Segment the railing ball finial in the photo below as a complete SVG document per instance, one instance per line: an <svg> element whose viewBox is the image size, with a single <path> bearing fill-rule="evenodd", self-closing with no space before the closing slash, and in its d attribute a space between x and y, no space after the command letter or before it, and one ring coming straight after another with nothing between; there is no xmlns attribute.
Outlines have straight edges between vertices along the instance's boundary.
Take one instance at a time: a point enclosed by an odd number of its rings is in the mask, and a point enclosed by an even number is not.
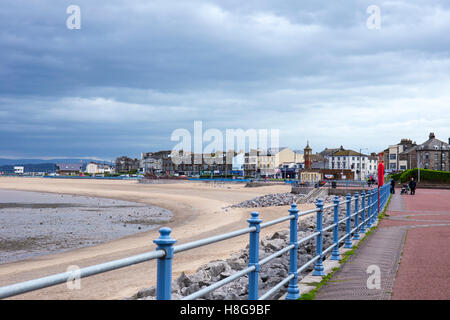
<svg viewBox="0 0 450 320"><path fill-rule="evenodd" d="M248 221L246 222L248 222L252 225L251 226L257 225L263 221L259 218L259 212L254 211L252 212L251 213L251 218L246 220Z"/></svg>
<svg viewBox="0 0 450 320"><path fill-rule="evenodd" d="M159 229L160 237L152 241L159 246L164 245L170 245L176 243L177 240L174 239L170 237L170 233L173 231L169 228L167 227L163 227Z"/></svg>
<svg viewBox="0 0 450 320"><path fill-rule="evenodd" d="M299 211L296 204L294 203L292 203L291 206L292 207L288 210L290 214L295 214L299 212Z"/></svg>

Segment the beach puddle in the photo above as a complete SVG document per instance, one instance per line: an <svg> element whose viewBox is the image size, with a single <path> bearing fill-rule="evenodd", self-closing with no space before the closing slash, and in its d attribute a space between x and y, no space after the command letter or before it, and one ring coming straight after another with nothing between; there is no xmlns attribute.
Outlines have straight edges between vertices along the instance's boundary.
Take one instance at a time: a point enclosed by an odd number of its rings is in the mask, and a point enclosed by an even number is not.
<svg viewBox="0 0 450 320"><path fill-rule="evenodd" d="M117 239L140 232L152 230L167 222L172 218L172 212L163 208L137 203L119 200L100 198L46 193L6 190L0 190L0 264L26 259L31 257L95 245Z"/></svg>

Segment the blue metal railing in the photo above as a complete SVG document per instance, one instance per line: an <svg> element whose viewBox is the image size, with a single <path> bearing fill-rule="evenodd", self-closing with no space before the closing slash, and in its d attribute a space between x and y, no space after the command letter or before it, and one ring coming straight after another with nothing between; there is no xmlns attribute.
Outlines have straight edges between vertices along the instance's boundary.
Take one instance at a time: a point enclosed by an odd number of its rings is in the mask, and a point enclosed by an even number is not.
<svg viewBox="0 0 450 320"><path fill-rule="evenodd" d="M170 237L171 229L164 227L159 230L161 236L153 241L157 246L155 251L84 268L75 272L67 272L6 286L0 288L0 298L5 298L56 285L72 280L76 277L81 278L129 266L151 260L157 259L157 278L156 299L161 300L170 300L172 288L172 259L176 253L189 250L246 234L250 235L248 267L224 279L183 298L183 300L193 300L201 297L228 283L248 274L248 299L253 300L266 300L288 283L286 299L294 300L300 297L298 282L298 274L314 263L313 276L324 276L323 260L326 254L331 251L331 260L340 260L339 246L343 243L343 248L352 248L351 239L359 239L359 233L365 233L367 229L374 225L378 217L379 212L383 210L389 198L389 183L380 188L364 191L360 195L356 193L352 198L348 193L345 201L340 201L339 197L335 196L333 204L325 206L320 198L316 204L316 208L302 212L298 210L296 204L292 204L289 210L289 215L278 219L263 223L259 216L258 212L252 212L251 217L248 221L249 227L228 233L175 246L176 240ZM290 221L290 236L289 245L265 258L259 260L259 237L261 229L284 222ZM258 298L258 279L260 267L289 251L289 275L284 279ZM315 232L306 237L298 239L298 222L299 216L316 213L317 223ZM299 267L298 262L298 246L316 237L316 255ZM323 219L324 209L333 208L333 223L323 228ZM327 248L323 249L323 233L329 230L333 230L333 244ZM346 222L346 234L339 238L339 224ZM346 204L346 217L339 220L340 206ZM354 213L351 212L351 205L354 201ZM353 217L354 228L350 228Z"/></svg>

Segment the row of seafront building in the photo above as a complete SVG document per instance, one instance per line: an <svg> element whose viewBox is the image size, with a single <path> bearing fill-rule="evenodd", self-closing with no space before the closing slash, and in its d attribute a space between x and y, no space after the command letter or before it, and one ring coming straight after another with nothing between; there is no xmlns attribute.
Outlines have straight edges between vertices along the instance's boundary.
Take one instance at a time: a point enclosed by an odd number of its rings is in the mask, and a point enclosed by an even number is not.
<svg viewBox="0 0 450 320"><path fill-rule="evenodd" d="M302 174L315 172L318 179L328 178L335 179L355 179L362 180L372 176L376 176L378 160L377 154L366 155L352 150L347 150L342 147L333 149L326 149L319 153L313 154L308 142L303 151L293 150L286 147L277 149L259 150L250 150L250 152L240 152L230 151L226 153L221 152L210 154L179 153L184 157L183 163L176 163L172 158L177 155L170 151L163 151L142 153L140 160L123 157L116 159L116 169L125 171L139 167L140 172L146 174L163 174L167 175L180 174L189 176L214 175L235 175L255 177L282 178L301 179Z"/></svg>
<svg viewBox="0 0 450 320"><path fill-rule="evenodd" d="M172 151L163 151L142 153L140 160L123 157L116 159L116 172L122 172L129 171L130 167L123 166L123 164L130 165L142 173L158 174L213 175L221 175L236 174L254 177L273 177L301 179L301 174L308 172L317 172L320 178L362 180L377 176L378 161L384 161L386 172L395 172L413 168L421 168L446 171L450 171L450 137L448 143L436 138L435 133L430 133L428 139L420 145L408 139L402 139L399 144L391 145L381 152L368 154L347 149L342 146L338 148L326 148L320 152L313 153L309 143L302 151L285 148L262 150L254 150L244 153L231 151L227 153L209 154L188 154L188 161L179 165L172 161Z"/></svg>
<svg viewBox="0 0 450 320"><path fill-rule="evenodd" d="M435 133L430 133L428 138L425 142L418 144L410 139L401 139L400 143L391 145L381 152L368 155L342 147L336 148L326 148L320 152L313 153L308 143L304 150L293 150L286 148L263 150L252 150L248 153L231 151L225 154L220 153L212 154L198 154L190 153L186 155L184 163L178 164L173 161L173 151L143 152L140 159L123 156L116 159L114 164L110 163L91 162L87 164L79 163L47 163L31 165L0 166L0 175L9 174L23 175L38 174L81 175L85 173L92 175L107 175L128 173L160 175L183 175L194 176L235 175L255 177L286 178L305 180L302 175L313 176L317 179L335 179L364 180L377 175L378 161L384 161L386 172L395 172L413 168L422 168L435 170L450 171L450 137L447 143L436 138Z"/></svg>
<svg viewBox="0 0 450 320"><path fill-rule="evenodd" d="M420 168L445 171L450 171L450 136L447 143L436 138L435 134L431 132L428 138L425 142L418 144L410 139L402 139L399 144L391 145L386 149L384 150L383 155L386 169L393 172L397 171L401 171L414 168Z"/></svg>

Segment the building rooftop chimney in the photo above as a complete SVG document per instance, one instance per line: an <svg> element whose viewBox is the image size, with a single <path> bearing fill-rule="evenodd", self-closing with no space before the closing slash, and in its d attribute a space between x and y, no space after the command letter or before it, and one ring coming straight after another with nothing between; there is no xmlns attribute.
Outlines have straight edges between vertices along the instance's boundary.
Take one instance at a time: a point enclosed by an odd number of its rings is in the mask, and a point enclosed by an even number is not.
<svg viewBox="0 0 450 320"><path fill-rule="evenodd" d="M435 135L432 131L429 135L429 139L434 139L435 137Z"/></svg>

